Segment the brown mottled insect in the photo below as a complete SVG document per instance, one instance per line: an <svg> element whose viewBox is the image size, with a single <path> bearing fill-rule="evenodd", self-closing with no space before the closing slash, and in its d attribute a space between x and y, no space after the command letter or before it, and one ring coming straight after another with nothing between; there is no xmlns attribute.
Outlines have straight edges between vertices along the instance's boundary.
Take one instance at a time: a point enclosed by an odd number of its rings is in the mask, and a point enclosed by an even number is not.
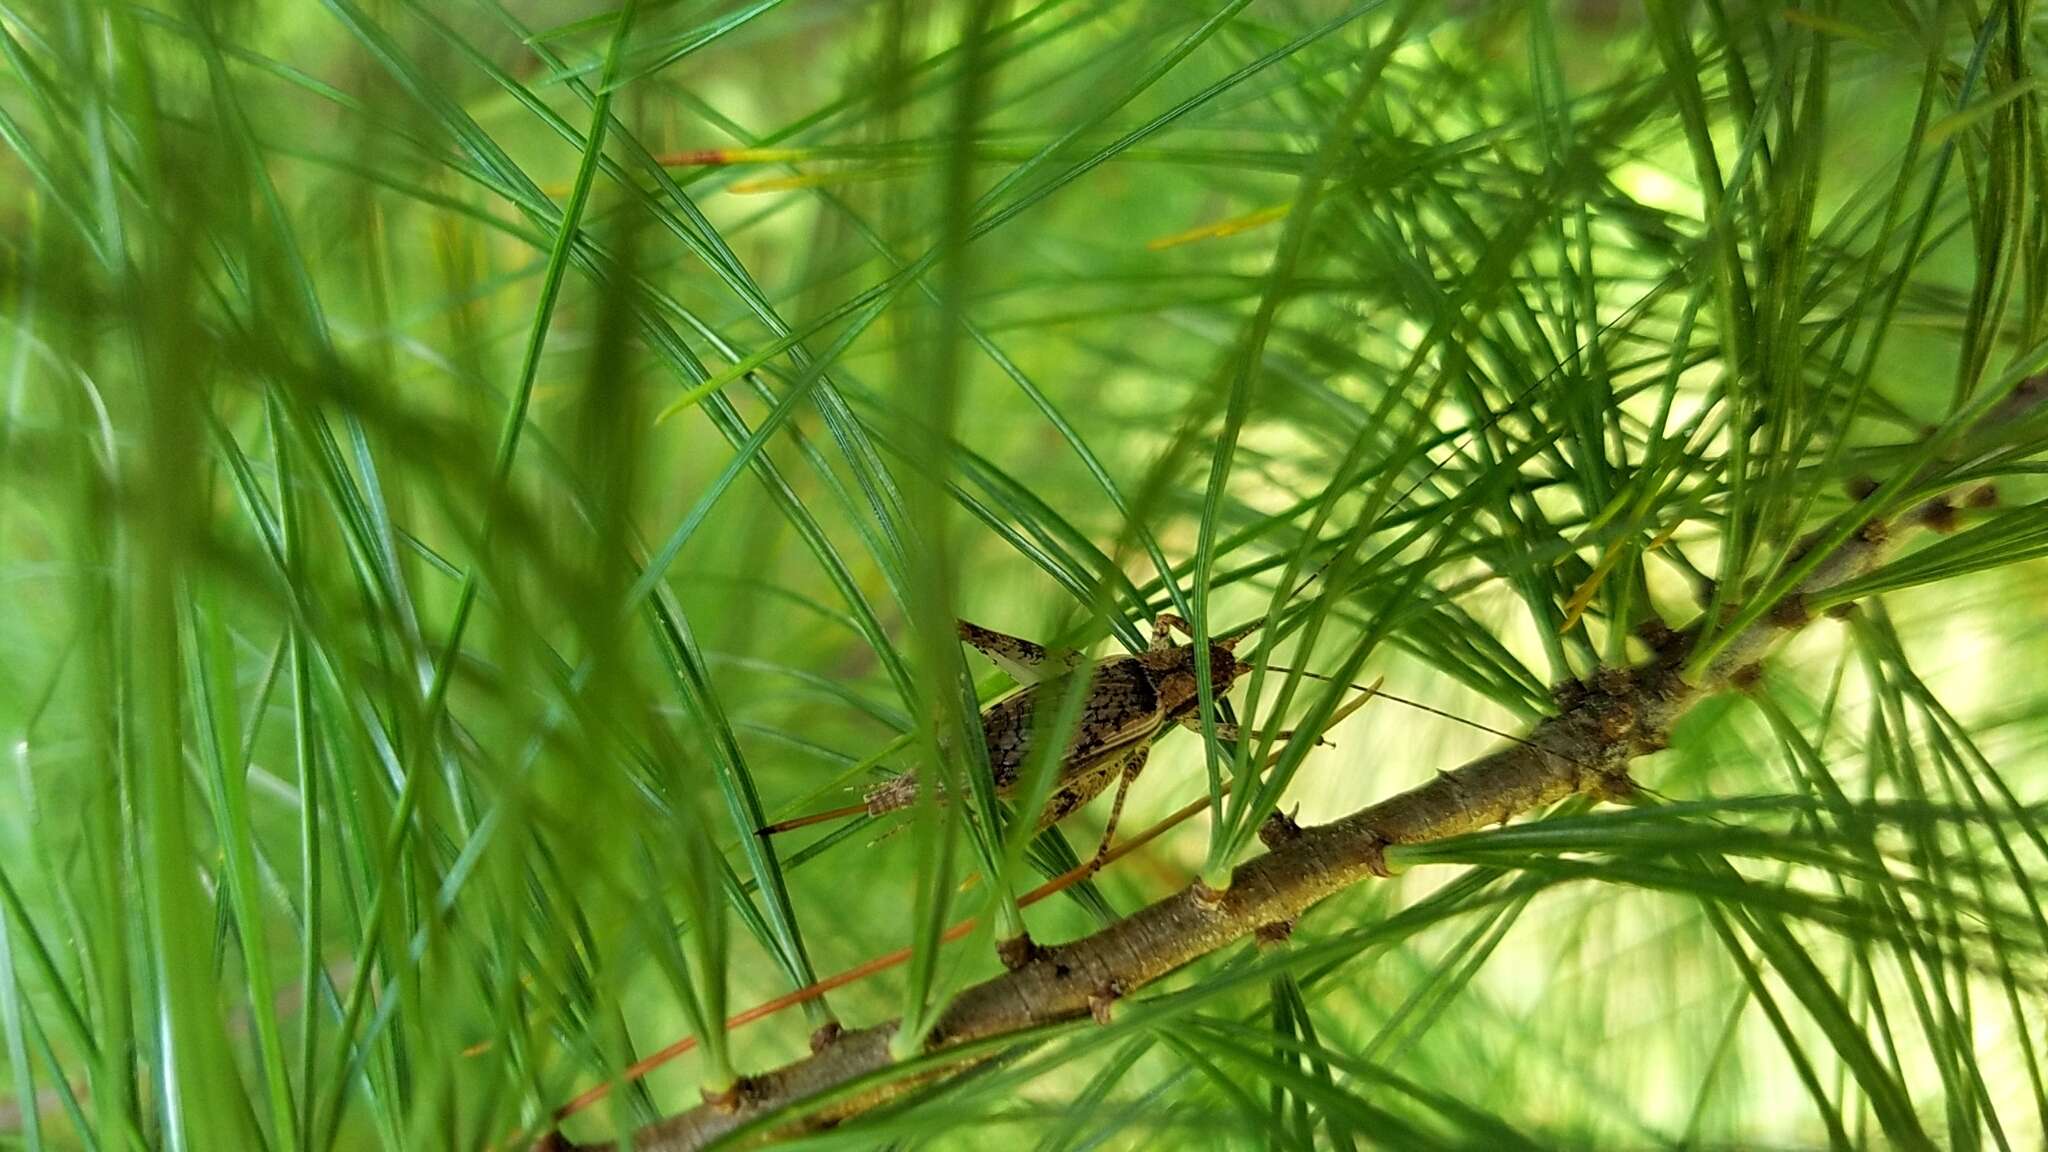
<svg viewBox="0 0 2048 1152"><path fill-rule="evenodd" d="M1096 860L1108 850L1129 788L1145 766L1152 742L1170 725L1179 724L1200 732L1196 647L1171 643L1173 631L1193 635L1185 620L1165 613L1157 618L1147 651L1110 658L1094 666L1079 721L1059 763L1058 778L1037 823L1040 829L1058 822L1097 796L1115 779L1118 785ZM1062 678L1081 658L1059 663L1037 643L960 621L959 636L1025 686L988 706L980 715L996 791L1006 796L1015 792L1031 755L1042 690L1062 691ZM872 787L861 804L802 817L761 829L764 835L862 813L880 814L909 807L918 797L918 780L908 773ZM1256 621L1210 641L1210 674L1219 694L1251 668L1235 659L1234 647L1264 622ZM1218 738L1236 740L1237 725L1218 723Z"/></svg>

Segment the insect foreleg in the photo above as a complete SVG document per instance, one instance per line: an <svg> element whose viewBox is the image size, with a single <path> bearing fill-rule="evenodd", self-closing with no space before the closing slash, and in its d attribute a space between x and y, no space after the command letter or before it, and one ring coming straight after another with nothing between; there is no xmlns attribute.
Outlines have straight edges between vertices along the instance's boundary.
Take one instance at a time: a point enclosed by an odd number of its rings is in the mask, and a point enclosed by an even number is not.
<svg viewBox="0 0 2048 1152"><path fill-rule="evenodd" d="M1155 619L1149 649L1153 651L1164 651L1174 647L1172 636L1175 631L1192 638L1193 633L1190 625L1179 615L1172 613L1161 613Z"/></svg>

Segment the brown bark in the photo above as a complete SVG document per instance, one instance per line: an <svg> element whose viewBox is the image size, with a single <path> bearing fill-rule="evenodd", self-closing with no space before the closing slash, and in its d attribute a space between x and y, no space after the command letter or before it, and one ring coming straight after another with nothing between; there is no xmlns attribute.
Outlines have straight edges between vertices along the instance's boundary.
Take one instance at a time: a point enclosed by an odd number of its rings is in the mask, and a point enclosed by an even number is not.
<svg viewBox="0 0 2048 1152"><path fill-rule="evenodd" d="M1820 564L1790 598L1728 643L1696 683L1687 683L1678 673L1700 627L1645 637L1654 655L1633 668L1604 671L1590 683L1568 685L1559 695L1560 713L1538 724L1529 737L1330 824L1298 828L1283 820L1267 828L1270 851L1236 868L1230 888L1220 893L1195 883L1085 938L1045 949L1026 965L967 989L949 1006L926 1044L928 1053L1050 1022L1103 1013L1108 1003L1262 928L1288 925L1320 900L1370 876L1386 876L1384 848L1472 832L1579 793L1614 796L1630 789L1626 766L1632 758L1663 747L1670 724L1705 696L1749 681L1756 664L1781 638L1807 624L1806 597L1869 570L1885 550L1889 532L1874 520ZM810 1057L742 1081L735 1095L673 1116L639 1131L634 1145L645 1152L688 1152L751 1120L889 1066L894 1021L841 1035ZM900 1080L848 1096L779 1131L815 1130L861 1113L909 1091L920 1080ZM1936 500L1908 517L1909 523L1926 523ZM552 1135L543 1148L577 1148Z"/></svg>

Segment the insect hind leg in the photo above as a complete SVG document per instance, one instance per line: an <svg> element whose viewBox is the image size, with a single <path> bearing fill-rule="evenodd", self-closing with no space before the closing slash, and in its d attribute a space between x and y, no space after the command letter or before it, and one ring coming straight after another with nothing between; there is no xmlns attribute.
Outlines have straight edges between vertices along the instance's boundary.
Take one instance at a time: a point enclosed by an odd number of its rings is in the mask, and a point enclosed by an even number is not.
<svg viewBox="0 0 2048 1152"><path fill-rule="evenodd" d="M1106 863L1130 787L1141 773L1147 761L1150 744L1141 744L1130 753L1123 763L1117 788L1098 848L1088 864L1088 870L1091 874L1101 869Z"/></svg>
<svg viewBox="0 0 2048 1152"><path fill-rule="evenodd" d="M988 658L1020 684L1035 684L1049 674L1065 670L1075 662L1071 654L1059 661L1052 660L1046 648L1032 641L983 627L961 618L955 622L959 638Z"/></svg>

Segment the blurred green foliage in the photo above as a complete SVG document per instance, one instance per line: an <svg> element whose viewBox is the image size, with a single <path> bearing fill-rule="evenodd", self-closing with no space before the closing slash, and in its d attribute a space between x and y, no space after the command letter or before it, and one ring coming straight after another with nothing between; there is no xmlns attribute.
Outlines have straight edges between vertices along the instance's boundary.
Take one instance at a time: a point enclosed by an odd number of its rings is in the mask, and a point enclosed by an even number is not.
<svg viewBox="0 0 2048 1152"><path fill-rule="evenodd" d="M1745 698L1712 701L1637 771L1651 802L1565 812L1413 851L1404 877L1334 898L1282 949L1227 948L1102 1025L1058 1025L1006 1061L813 1142L916 1147L2039 1147L2047 1130L2043 792L2042 417L2026 400L2047 360L2042 14L2029 2L1095 0L640 0L621 7L500 0L12 0L0 5L0 396L0 796L0 1144L33 1149L516 1148L588 1089L612 1089L564 1130L588 1140L631 1130L800 1054L812 1028L906 1015L918 1034L962 985L993 973L992 930L1065 940L1245 857L1273 808L1329 818L1450 768L1553 710L1550 686L1641 658L1632 630L1707 614L1707 645L1773 608L1832 544L1942 493L1986 495L1841 594ZM1433 712L1380 699L1249 786L1274 739L1166 738L1125 816L1132 829L1235 782L1228 804L1028 912L1015 897L1095 843L1100 807L1031 843L986 790L973 713L1009 683L952 641L954 615L1071 647L1135 647L1164 609L1218 631L1273 608L1290 613L1276 662L1385 686ZM768 841L760 824L847 801L895 770L946 780L960 803ZM1217 704L1255 728L1316 727L1351 690L1275 671ZM734 1030L725 1017L902 947L905 964ZM695 1049L642 1078L627 1068L685 1037Z"/></svg>

